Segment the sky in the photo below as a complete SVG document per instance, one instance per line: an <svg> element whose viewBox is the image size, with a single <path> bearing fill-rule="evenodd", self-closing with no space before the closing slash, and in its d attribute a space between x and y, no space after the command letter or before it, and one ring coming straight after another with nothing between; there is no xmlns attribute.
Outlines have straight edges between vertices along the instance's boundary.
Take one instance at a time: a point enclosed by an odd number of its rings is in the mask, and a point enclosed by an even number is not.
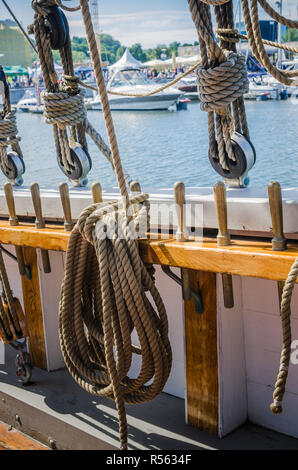
<svg viewBox="0 0 298 470"><path fill-rule="evenodd" d="M110 34L124 45L130 46L135 43L141 43L144 48L154 47L160 44L168 44L174 41L185 43L192 43L198 38L189 10L187 0L98 0L99 10L100 30L105 33ZM16 14L25 27L32 22L33 14L30 0L6 0L10 7ZM67 14L72 36L86 36L79 11ZM283 0L283 15L296 19L298 15L298 0ZM0 19L10 18L8 13L0 1ZM67 6L77 6L78 0L64 1ZM274 7L275 1L268 0ZM266 19L263 14L261 19Z"/></svg>

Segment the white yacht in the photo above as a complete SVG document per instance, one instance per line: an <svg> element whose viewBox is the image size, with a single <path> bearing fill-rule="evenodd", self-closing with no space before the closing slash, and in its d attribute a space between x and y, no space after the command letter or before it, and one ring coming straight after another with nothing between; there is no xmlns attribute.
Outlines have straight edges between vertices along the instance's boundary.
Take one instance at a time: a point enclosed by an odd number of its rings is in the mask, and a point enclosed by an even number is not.
<svg viewBox="0 0 298 470"><path fill-rule="evenodd" d="M37 100L35 87L27 90L26 91L24 95L18 102L16 107L18 111L26 112L41 113L43 112L43 108L42 99Z"/></svg>
<svg viewBox="0 0 298 470"><path fill-rule="evenodd" d="M249 90L244 96L245 99L260 100L278 100L282 98L284 92L284 88L279 82L275 82L274 79L269 75L264 77L260 75L256 75L256 76L249 78ZM269 80L272 78L273 81Z"/></svg>
<svg viewBox="0 0 298 470"><path fill-rule="evenodd" d="M154 90L160 87L160 84L157 84L146 78L142 73L140 69L125 69L116 71L112 76L108 84L108 91L120 93L124 95L116 95L110 94L109 97L110 105L112 110L123 110L127 111L140 110L167 110L171 107L176 104L179 98L182 94L180 90L170 87L154 95L141 97L129 96L131 94L145 94ZM91 102L93 109L101 109L101 104L99 95L97 94L95 98Z"/></svg>

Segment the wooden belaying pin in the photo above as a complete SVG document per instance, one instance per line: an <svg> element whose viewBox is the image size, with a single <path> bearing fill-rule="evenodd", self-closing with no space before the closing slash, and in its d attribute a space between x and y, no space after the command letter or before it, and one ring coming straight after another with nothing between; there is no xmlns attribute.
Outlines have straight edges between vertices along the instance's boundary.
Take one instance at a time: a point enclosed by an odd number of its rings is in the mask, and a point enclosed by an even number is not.
<svg viewBox="0 0 298 470"><path fill-rule="evenodd" d="M272 239L272 251L281 251L286 250L287 246L287 242L284 236L283 229L283 218L282 201L281 188L279 182L271 182L268 186L268 194L270 210L272 225L273 238ZM284 285L284 281L277 281L278 289L279 305L281 305L281 301Z"/></svg>
<svg viewBox="0 0 298 470"><path fill-rule="evenodd" d="M227 210L226 193L226 189L224 183L219 182L214 185L213 189L215 205L218 224L217 245L220 246L228 246L230 243L230 235L228 231L227 218ZM234 303L233 290L232 275L226 273L222 273L221 277L222 277L223 292L224 304L225 308L234 308Z"/></svg>
<svg viewBox="0 0 298 470"><path fill-rule="evenodd" d="M141 191L140 183L136 181L132 181L129 186L131 194L132 193L140 193ZM139 204L137 203L133 205L133 207L135 215L137 215L139 211Z"/></svg>
<svg viewBox="0 0 298 470"><path fill-rule="evenodd" d="M217 246L226 246L230 244L230 237L227 226L227 212L226 193L226 189L224 183L220 182L215 184L213 189L214 193L214 197L217 219L218 223Z"/></svg>
<svg viewBox="0 0 298 470"><path fill-rule="evenodd" d="M268 186L268 192L269 202L272 224L272 230L273 234L272 243L272 251L281 251L286 250L287 242L284 236L283 229L283 224L282 201L281 188L279 182L271 182Z"/></svg>
<svg viewBox="0 0 298 470"><path fill-rule="evenodd" d="M70 203L69 190L68 186L66 182L64 182L59 185L59 189L62 206L64 215L64 230L69 231L71 231L74 225L72 221L71 214L71 208Z"/></svg>
<svg viewBox="0 0 298 470"><path fill-rule="evenodd" d="M140 183L136 181L134 181L130 183L130 191L133 192L141 192L141 190Z"/></svg>
<svg viewBox="0 0 298 470"><path fill-rule="evenodd" d="M186 227L185 218L185 186L183 182L176 182L174 185L174 197L176 209L177 219L177 223L176 240L181 242L188 241L189 237L188 231ZM190 274L188 268L181 268L182 292L184 300L190 300L192 297L190 282Z"/></svg>
<svg viewBox="0 0 298 470"><path fill-rule="evenodd" d="M30 188L31 192L32 200L35 213L36 217L35 223L35 227L38 229L43 229L45 228L45 224L44 219L42 213L42 208L41 203L40 192L38 183L32 183ZM42 262L44 273L50 273L51 269L48 250L42 249L41 249L41 254Z"/></svg>
<svg viewBox="0 0 298 470"><path fill-rule="evenodd" d="M102 195L102 190L101 186L99 182L94 182L91 187L93 203L95 204L103 202Z"/></svg>
<svg viewBox="0 0 298 470"><path fill-rule="evenodd" d="M150 203L148 199L143 202L134 204L134 210L135 214L138 214L140 205L146 207L147 213L147 232L150 232ZM129 186L131 194L132 193L136 193L136 195L142 192L142 190L139 182L137 181L132 181Z"/></svg>
<svg viewBox="0 0 298 470"><path fill-rule="evenodd" d="M9 222L11 226L15 226L19 225L19 221L17 216L16 213L13 193L13 189L11 183L7 182L4 185L4 191L9 214ZM21 246L15 246L17 261L20 275L24 275L27 274L26 271L26 267L24 259L23 251Z"/></svg>
<svg viewBox="0 0 298 470"><path fill-rule="evenodd" d="M185 188L184 183L180 182L176 182L174 185L174 197L176 208L177 218L177 222L176 241L188 241L189 235L185 222Z"/></svg>

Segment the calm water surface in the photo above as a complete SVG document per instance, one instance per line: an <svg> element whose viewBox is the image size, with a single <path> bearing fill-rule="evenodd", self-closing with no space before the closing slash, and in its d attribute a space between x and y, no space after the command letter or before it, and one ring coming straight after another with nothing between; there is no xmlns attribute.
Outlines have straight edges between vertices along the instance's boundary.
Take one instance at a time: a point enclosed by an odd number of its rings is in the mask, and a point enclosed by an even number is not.
<svg viewBox="0 0 298 470"><path fill-rule="evenodd" d="M187 111L171 112L113 112L113 116L122 160L126 171L133 179L138 179L144 188L171 187L175 181L181 180L188 186L211 186L220 178L210 166L207 154L208 148L207 115L200 110L199 103L191 103ZM277 180L285 187L298 186L298 99L295 104L289 101L246 102L246 106L251 138L257 153L257 163L250 173L251 185L260 187L272 180ZM26 164L26 172L24 176L24 185L28 186L34 181L38 181L43 188L56 188L60 182L66 179L57 166L54 144L51 126L44 123L42 116L18 112L17 116L19 132L22 138L21 144ZM93 167L89 175L89 184L98 179L105 189L116 186L116 180L110 165L88 137L89 147L93 162ZM92 111L88 113L90 121L106 138L102 112ZM3 184L5 180L1 173L0 184Z"/></svg>

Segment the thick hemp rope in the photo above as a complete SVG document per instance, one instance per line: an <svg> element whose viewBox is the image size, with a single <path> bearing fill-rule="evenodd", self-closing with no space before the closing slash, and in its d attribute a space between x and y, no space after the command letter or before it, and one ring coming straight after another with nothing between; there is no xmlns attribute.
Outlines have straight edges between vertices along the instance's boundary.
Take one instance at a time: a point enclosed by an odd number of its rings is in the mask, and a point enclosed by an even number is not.
<svg viewBox="0 0 298 470"><path fill-rule="evenodd" d="M282 332L283 340L283 344L281 353L279 373L278 374L273 395L273 402L270 406L271 411L275 414L282 413L282 402L285 391L291 352L291 300L293 292L298 275L298 259L297 257L290 270L282 292L281 307Z"/></svg>
<svg viewBox="0 0 298 470"><path fill-rule="evenodd" d="M59 332L61 347L66 366L77 383L90 393L99 396L105 396L115 401L118 412L121 449L127 449L127 426L125 403L133 404L151 400L162 391L170 373L172 361L172 355L168 335L168 322L164 305L153 281L151 266L146 267L142 261L138 251L137 239L140 235L139 229L143 227L142 233L146 232L148 218L146 202L149 195L142 193L130 199L128 194L111 113L89 9L88 0L79 0L100 97L110 145L112 160L122 197L121 201L116 201L91 205L82 212L71 234L66 255L66 263L59 309ZM76 94L76 101L60 94L60 100L67 100L67 111L54 115L55 125L63 126L69 122L68 115L72 115L72 125L81 119L81 108ZM134 355L141 357L140 371L135 379L128 377ZM134 329L138 337L140 346L132 345L131 335ZM47 94L48 103L46 113L47 119L52 121L50 98ZM135 205L141 206L135 211Z"/></svg>
<svg viewBox="0 0 298 470"><path fill-rule="evenodd" d="M233 6L231 0L188 0L190 11L198 33L202 61L202 65L197 69L199 93L201 104L201 109L208 112L209 149L209 153L213 158L218 159L223 170L229 171L228 160L236 161L236 157L232 146L231 137L235 131L249 138L249 133L246 118L243 96L247 91L249 86L245 60L241 54L237 54L235 44L221 40L219 45L214 38L212 27L210 5L214 6L218 28L233 29Z"/></svg>
<svg viewBox="0 0 298 470"><path fill-rule="evenodd" d="M262 39L259 23L258 6L258 2L270 16L279 22L289 27L298 28L298 22L286 18L275 12L265 0L251 0L251 8L249 8L248 0L241 0L244 20L246 28L248 40L253 53L257 60L261 63L272 76L285 85L295 86L296 82L292 77L298 76L298 71L292 71L282 70L272 64L264 47L264 42Z"/></svg>
<svg viewBox="0 0 298 470"><path fill-rule="evenodd" d="M232 42L236 43L239 42L239 39L243 39L247 41L248 41L248 39L247 35L241 34L239 33L237 29L222 29L218 28L215 30L217 38L227 42ZM298 53L298 48L290 46L284 43L279 43L272 41L262 39L263 43L267 45L269 45L273 47L278 48L291 52Z"/></svg>
<svg viewBox="0 0 298 470"><path fill-rule="evenodd" d="M2 170L7 177L10 173L11 169L11 165L8 158L8 147L10 147L20 158L24 158L19 144L20 138L18 135L18 131L16 121L16 111L11 109L10 101L9 90L5 77L4 72L2 67L0 65L0 77L4 79L0 81L0 86L2 82L3 90L3 108L0 114L0 162Z"/></svg>
<svg viewBox="0 0 298 470"><path fill-rule="evenodd" d="M34 19L34 24L29 30L35 34L36 45L46 89L42 94L44 105L44 109L45 121L53 126L54 137L58 162L63 171L72 179L70 175L75 174L76 165L71 150L79 144L89 156L85 133L89 134L99 149L111 164L112 162L110 150L100 135L93 127L88 120L83 97L83 90L79 90L79 78L74 76L73 62L72 57L70 39L68 36L66 44L62 49L59 49L64 72L61 83L58 85L58 78L54 66L54 62L51 47L50 31L47 27L47 17L50 13L49 7L57 4L56 0L32 0L32 6L35 12ZM70 139L67 132L69 128Z"/></svg>
<svg viewBox="0 0 298 470"><path fill-rule="evenodd" d="M143 205L138 215L128 226L124 204L116 202L110 204L103 203L90 206L82 212L71 234L67 251L66 262L59 312L60 323L59 327L62 352L68 370L81 387L93 395L106 396L115 400L119 416L119 426L121 449L127 449L127 425L124 403L135 404L151 400L161 392L167 380L171 367L172 356L168 335L168 321L163 303L153 281L139 255L134 233L137 226L141 224L147 229L147 211ZM134 355L138 355L142 358L140 370L136 379L131 379L127 376ZM131 333L135 328L141 347L132 346ZM134 204L145 200L149 196L143 194L131 199L130 203ZM149 290L155 305L154 309L145 292ZM151 385L145 385L152 379Z"/></svg>

